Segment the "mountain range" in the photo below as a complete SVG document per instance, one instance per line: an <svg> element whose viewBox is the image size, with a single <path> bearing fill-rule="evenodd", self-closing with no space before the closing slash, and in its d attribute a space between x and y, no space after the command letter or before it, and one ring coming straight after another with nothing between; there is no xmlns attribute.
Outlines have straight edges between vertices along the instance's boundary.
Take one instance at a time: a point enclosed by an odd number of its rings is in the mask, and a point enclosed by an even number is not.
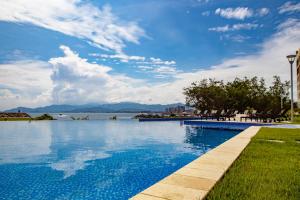
<svg viewBox="0 0 300 200"><path fill-rule="evenodd" d="M3 111L6 112L15 112L38 113L101 113L114 113L114 112L118 113L122 113L149 112L160 112L165 111L166 108L179 106L183 106L185 104L180 103L170 104L165 105L159 104L143 104L128 102L124 102L120 103L100 104L95 104L73 105L64 104L60 105L52 105L41 107L33 108L23 107L19 107Z"/></svg>

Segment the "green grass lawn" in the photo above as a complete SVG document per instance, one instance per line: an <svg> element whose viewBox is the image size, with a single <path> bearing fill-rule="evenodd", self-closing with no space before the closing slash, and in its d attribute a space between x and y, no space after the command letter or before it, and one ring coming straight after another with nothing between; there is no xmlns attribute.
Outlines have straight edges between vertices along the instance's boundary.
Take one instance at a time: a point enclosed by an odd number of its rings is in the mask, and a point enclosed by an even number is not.
<svg viewBox="0 0 300 200"><path fill-rule="evenodd" d="M300 129L284 129L262 128L258 134L253 138L251 142L236 161L233 164L229 170L225 175L215 186L205 199L231 199L229 200L238 199L244 200L249 199L258 200L262 199L269 200L300 200ZM285 143L271 142L267 140L281 140Z"/></svg>

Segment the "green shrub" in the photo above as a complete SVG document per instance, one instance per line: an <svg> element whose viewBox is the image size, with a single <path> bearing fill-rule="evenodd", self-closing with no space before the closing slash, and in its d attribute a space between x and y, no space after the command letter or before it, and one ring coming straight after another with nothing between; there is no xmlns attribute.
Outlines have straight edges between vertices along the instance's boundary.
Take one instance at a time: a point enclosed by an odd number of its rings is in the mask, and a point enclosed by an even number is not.
<svg viewBox="0 0 300 200"><path fill-rule="evenodd" d="M44 114L40 116L34 118L34 120L54 120L54 119L51 115L47 114Z"/></svg>

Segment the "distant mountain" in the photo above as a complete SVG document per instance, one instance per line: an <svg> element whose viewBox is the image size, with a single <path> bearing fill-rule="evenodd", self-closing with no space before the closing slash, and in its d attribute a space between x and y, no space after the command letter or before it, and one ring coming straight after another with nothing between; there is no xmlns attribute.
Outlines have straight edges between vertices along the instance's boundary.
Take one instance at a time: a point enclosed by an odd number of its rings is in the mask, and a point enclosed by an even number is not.
<svg viewBox="0 0 300 200"><path fill-rule="evenodd" d="M29 113L96 113L103 112L101 113L124 112L161 112L170 107L180 106L185 105L180 103L163 105L159 104L143 104L128 102L123 102L123 103L101 104L96 104L74 105L66 105L68 104L60 105L52 105L43 107L31 108L23 107L19 107L7 110L4 112L17 112L19 111Z"/></svg>
<svg viewBox="0 0 300 200"><path fill-rule="evenodd" d="M29 113L53 113L66 112L70 112L76 109L78 109L91 107L93 106L88 104L86 105L71 105L63 104L61 105L52 105L43 107L31 108L23 107L19 107L7 110L4 112L17 112L19 111Z"/></svg>

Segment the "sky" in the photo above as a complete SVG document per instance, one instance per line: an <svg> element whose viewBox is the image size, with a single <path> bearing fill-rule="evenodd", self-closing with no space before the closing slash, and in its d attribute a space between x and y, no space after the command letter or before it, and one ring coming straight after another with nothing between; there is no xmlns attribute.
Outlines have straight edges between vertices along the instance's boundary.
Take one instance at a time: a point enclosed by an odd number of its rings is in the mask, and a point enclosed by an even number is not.
<svg viewBox="0 0 300 200"><path fill-rule="evenodd" d="M134 102L150 104L162 104L184 102L183 88L204 78L214 78L218 80L230 81L237 77L263 77L269 85L274 75L279 75L282 80L290 80L290 70L286 55L293 54L300 46L300 3L296 1L266 0L229 0L225 1L213 0L107 0L1 0L0 9L0 111L18 106L35 107L53 104L72 104Z"/></svg>

